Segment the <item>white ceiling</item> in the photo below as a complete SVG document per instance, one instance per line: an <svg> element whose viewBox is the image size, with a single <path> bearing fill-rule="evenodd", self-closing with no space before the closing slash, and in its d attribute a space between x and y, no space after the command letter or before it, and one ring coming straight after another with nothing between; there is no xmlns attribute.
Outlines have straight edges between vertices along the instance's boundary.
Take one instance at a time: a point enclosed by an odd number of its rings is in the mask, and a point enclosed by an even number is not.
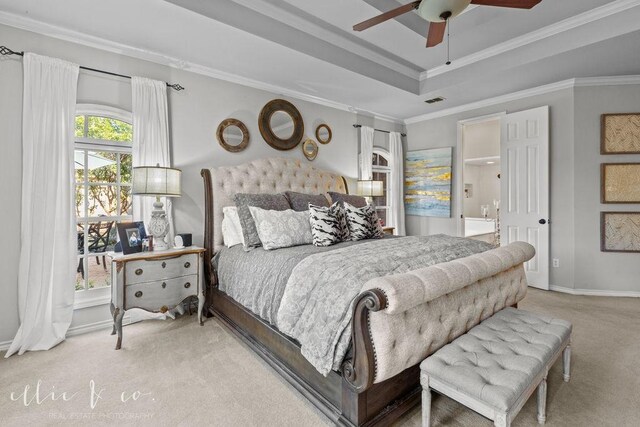
<svg viewBox="0 0 640 427"><path fill-rule="evenodd" d="M432 49L424 48L427 23L413 12L360 33L350 30L354 24L409 1L383 0L138 0L65 0L62 8L59 1L35 0L0 0L0 22L32 29L42 28L41 23L47 23L47 34L97 45L104 43L113 50L289 95L328 101L338 106L399 120L434 112L508 93L571 78L640 74L640 0L544 0L531 11L481 6L470 8L451 22L451 66L445 66L446 52L444 44ZM445 97L445 102L429 105L423 101L437 95Z"/></svg>

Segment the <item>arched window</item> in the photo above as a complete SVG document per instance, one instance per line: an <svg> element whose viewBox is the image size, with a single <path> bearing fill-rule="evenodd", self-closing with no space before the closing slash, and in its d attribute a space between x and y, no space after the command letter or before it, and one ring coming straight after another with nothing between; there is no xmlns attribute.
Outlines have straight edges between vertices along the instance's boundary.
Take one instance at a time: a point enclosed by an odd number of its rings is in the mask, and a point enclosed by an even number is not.
<svg viewBox="0 0 640 427"><path fill-rule="evenodd" d="M133 129L131 122L131 114L125 111L104 106L94 105L78 105L75 123L75 146L74 156L75 178L75 202L77 221L78 263L75 290L82 291L110 286L111 282L110 266L106 261L105 252L112 250L117 240L116 223L131 220L132 203L131 186Z"/></svg>
<svg viewBox="0 0 640 427"><path fill-rule="evenodd" d="M372 168L372 179L376 181L383 181L383 196L373 197L373 202L376 207L377 214L385 226L387 223L387 215L389 207L387 186L390 178L391 169L389 165L389 152L380 148L374 147L373 151Z"/></svg>

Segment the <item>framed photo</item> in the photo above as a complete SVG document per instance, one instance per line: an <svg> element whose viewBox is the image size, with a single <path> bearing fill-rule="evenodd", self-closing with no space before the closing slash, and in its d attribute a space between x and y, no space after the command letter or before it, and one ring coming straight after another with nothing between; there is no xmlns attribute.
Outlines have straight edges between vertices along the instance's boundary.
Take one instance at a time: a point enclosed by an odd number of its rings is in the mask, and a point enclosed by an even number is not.
<svg viewBox="0 0 640 427"><path fill-rule="evenodd" d="M640 163L605 163L601 165L601 202L606 204L611 203L625 204L636 203L640 203Z"/></svg>
<svg viewBox="0 0 640 427"><path fill-rule="evenodd" d="M603 114L601 117L601 154L640 154L640 113L624 113L620 114Z"/></svg>
<svg viewBox="0 0 640 427"><path fill-rule="evenodd" d="M118 235L122 246L123 254L128 254L142 252L142 241L147 238L147 237L143 221L137 221L139 222L118 223L117 226Z"/></svg>
<svg viewBox="0 0 640 427"><path fill-rule="evenodd" d="M640 212L601 212L601 252L617 252L640 253Z"/></svg>

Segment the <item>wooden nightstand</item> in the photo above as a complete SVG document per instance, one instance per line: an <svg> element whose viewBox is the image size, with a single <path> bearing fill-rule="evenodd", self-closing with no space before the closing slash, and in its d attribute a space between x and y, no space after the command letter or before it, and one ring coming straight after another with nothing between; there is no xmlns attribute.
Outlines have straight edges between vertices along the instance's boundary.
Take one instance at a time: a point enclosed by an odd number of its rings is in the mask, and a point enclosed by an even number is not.
<svg viewBox="0 0 640 427"><path fill-rule="evenodd" d="M164 313L180 304L185 300L192 297L198 297L198 321L203 324L202 310L204 305L203 272L203 257L205 249L193 246L187 248L153 252L144 252L126 255L119 253L108 253L112 263L112 288L111 311L114 321L114 327L112 335L117 332L118 337L116 346L116 350L121 349L122 339L122 319L127 309L138 308L151 312L159 312Z"/></svg>
<svg viewBox="0 0 640 427"><path fill-rule="evenodd" d="M384 233L389 235L393 235L395 230L395 227L383 227L383 231Z"/></svg>

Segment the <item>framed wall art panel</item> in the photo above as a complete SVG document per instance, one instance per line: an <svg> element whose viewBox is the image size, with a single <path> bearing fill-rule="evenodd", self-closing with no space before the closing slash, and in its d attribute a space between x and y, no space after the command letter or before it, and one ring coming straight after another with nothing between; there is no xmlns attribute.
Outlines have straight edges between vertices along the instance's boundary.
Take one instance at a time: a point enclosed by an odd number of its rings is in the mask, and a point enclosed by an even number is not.
<svg viewBox="0 0 640 427"><path fill-rule="evenodd" d="M606 204L613 203L627 204L636 203L640 203L640 163L603 163L601 166L601 202Z"/></svg>
<svg viewBox="0 0 640 427"><path fill-rule="evenodd" d="M619 252L640 253L640 212L601 212L601 252Z"/></svg>
<svg viewBox="0 0 640 427"><path fill-rule="evenodd" d="M405 168L405 211L407 215L451 218L451 191L452 169L452 147L407 152Z"/></svg>
<svg viewBox="0 0 640 427"><path fill-rule="evenodd" d="M640 154L640 113L624 113L620 114L603 114L601 117L601 154Z"/></svg>

